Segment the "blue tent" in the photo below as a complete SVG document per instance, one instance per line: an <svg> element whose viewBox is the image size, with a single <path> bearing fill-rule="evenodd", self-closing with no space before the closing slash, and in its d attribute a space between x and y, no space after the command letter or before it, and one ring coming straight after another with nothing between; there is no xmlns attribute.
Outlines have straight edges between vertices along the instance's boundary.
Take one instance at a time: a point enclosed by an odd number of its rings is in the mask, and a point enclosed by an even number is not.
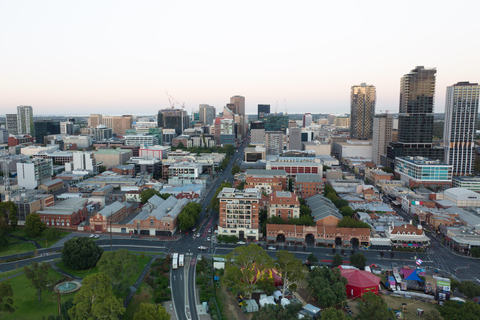
<svg viewBox="0 0 480 320"><path fill-rule="evenodd" d="M408 280L421 281L423 282L424 281L420 278L419 277L416 271L417 270L411 270L414 272L412 272L407 276L405 276L404 280ZM404 273L405 275L405 270Z"/></svg>

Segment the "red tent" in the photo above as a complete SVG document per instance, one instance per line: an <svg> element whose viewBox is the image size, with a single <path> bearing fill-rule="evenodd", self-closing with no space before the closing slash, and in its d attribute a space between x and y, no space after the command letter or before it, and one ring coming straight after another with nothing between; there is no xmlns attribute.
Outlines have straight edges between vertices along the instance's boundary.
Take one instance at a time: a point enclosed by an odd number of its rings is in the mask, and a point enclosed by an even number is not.
<svg viewBox="0 0 480 320"><path fill-rule="evenodd" d="M380 278L371 273L367 271L347 269L341 271L341 275L347 279L348 283L346 287L347 298L357 297L361 297L364 293L369 292L373 293L378 294L379 286L380 282Z"/></svg>

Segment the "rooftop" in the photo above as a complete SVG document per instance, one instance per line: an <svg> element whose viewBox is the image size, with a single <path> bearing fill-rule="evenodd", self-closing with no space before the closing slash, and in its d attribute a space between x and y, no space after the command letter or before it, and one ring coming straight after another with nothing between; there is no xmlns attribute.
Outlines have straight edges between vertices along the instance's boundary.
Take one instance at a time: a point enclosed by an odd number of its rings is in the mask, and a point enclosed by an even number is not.
<svg viewBox="0 0 480 320"><path fill-rule="evenodd" d="M439 160L433 160L428 158L422 157L416 157L408 156L406 157L396 157L400 160L411 163L417 165L435 165L452 166L450 165L445 164Z"/></svg>
<svg viewBox="0 0 480 320"><path fill-rule="evenodd" d="M264 170L252 169L248 169L246 173L247 177L248 175L265 176L287 176L287 174L285 170Z"/></svg>
<svg viewBox="0 0 480 320"><path fill-rule="evenodd" d="M322 181L321 177L317 174L299 173L298 173L295 178L295 182L306 183L310 182L314 183L318 183L322 182Z"/></svg>

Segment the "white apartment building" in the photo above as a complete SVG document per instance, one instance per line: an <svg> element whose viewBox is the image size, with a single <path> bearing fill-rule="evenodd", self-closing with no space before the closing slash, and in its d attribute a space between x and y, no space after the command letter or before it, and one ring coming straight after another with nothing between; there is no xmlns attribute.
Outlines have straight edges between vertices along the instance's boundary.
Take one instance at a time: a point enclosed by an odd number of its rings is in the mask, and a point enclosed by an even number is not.
<svg viewBox="0 0 480 320"><path fill-rule="evenodd" d="M51 159L33 158L16 163L18 184L19 188L34 189L40 185L46 182L51 181L53 174L53 163Z"/></svg>

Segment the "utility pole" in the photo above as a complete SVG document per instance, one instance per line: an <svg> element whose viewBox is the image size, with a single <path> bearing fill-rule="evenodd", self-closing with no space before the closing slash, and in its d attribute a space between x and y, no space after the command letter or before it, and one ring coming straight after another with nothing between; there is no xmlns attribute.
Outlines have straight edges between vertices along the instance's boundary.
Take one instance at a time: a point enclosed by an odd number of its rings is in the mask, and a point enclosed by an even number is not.
<svg viewBox="0 0 480 320"><path fill-rule="evenodd" d="M112 217L111 214L109 218L110 230L110 248L112 252Z"/></svg>

